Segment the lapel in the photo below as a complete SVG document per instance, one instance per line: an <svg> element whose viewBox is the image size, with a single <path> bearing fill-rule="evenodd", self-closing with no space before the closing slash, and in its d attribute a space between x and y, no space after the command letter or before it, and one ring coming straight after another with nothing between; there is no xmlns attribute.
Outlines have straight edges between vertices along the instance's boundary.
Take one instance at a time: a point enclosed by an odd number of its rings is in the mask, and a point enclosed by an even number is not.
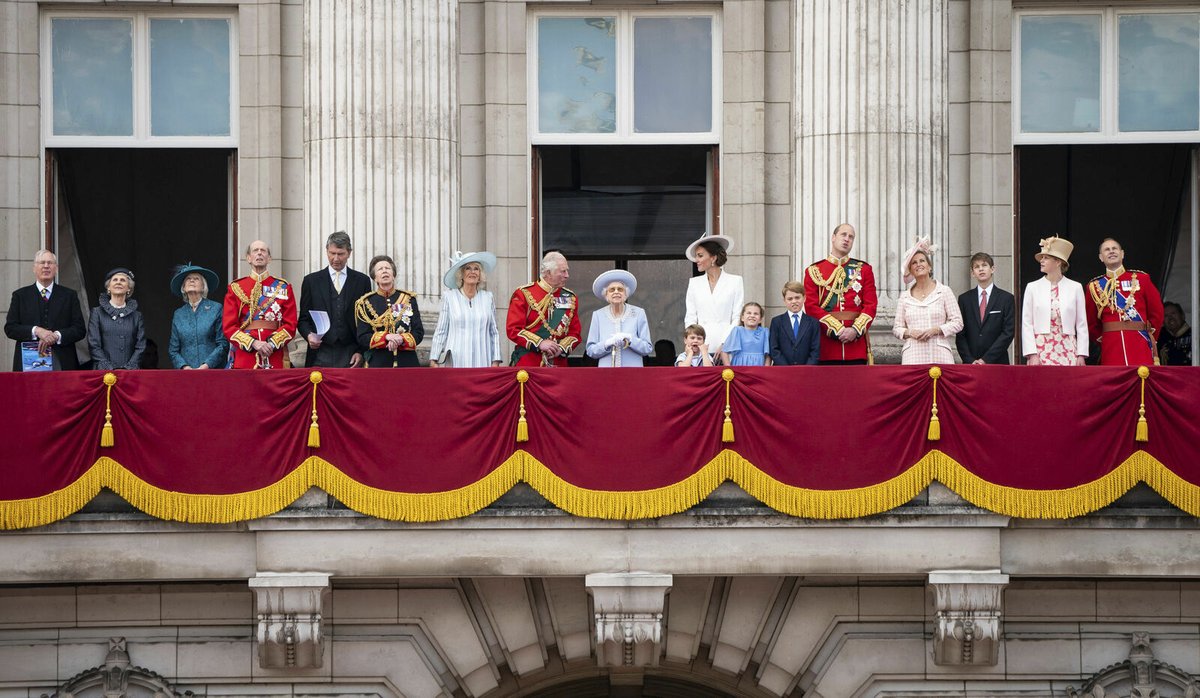
<svg viewBox="0 0 1200 698"><path fill-rule="evenodd" d="M793 334L791 324L791 315L789 311L785 317L785 332L794 348L801 344L801 338L805 335L806 331L805 324L802 320L804 316L802 313L798 318L799 330L796 334Z"/></svg>

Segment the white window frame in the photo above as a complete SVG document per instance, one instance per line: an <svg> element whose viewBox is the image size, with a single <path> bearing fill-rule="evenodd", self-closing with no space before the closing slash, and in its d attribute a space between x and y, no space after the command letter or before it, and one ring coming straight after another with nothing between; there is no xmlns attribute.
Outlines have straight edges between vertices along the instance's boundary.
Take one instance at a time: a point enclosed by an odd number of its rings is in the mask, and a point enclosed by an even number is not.
<svg viewBox="0 0 1200 698"><path fill-rule="evenodd" d="M530 12L527 18L527 44L528 126L531 145L671 144L720 144L722 117L722 94L721 90L722 60L721 13L714 9L615 9L602 5L591 5L584 9L570 10L559 9ZM601 17L614 15L617 19L616 51L617 127L615 133L540 133L539 128L538 20L550 17ZM712 97L711 130L706 132L639 133L634 131L634 39L633 26L635 18L706 17L712 21Z"/></svg>
<svg viewBox="0 0 1200 698"><path fill-rule="evenodd" d="M1014 145L1057 144L1178 143L1200 142L1200 128L1192 131L1119 131L1119 20L1122 15L1171 14L1200 14L1200 9L1193 5L1142 7L1126 5L1082 7L1078 6L1013 10L1012 89L1012 135ZM1101 16L1101 82L1100 86L1101 128L1095 132L1022 132L1021 127L1021 61L1022 57L1021 26L1023 17L1042 16L1097 16Z"/></svg>
<svg viewBox="0 0 1200 698"><path fill-rule="evenodd" d="M41 81L41 128L44 147L188 148L237 148L239 127L239 89L238 85L239 57L237 13L232 11L180 11L172 9L135 9L114 11L54 10L43 12L40 29ZM152 136L151 131L150 71L150 23L151 19L217 19L230 21L230 71L229 120L230 132L228 136ZM133 135L127 136L54 135L52 24L54 19L129 19L132 25L133 97Z"/></svg>

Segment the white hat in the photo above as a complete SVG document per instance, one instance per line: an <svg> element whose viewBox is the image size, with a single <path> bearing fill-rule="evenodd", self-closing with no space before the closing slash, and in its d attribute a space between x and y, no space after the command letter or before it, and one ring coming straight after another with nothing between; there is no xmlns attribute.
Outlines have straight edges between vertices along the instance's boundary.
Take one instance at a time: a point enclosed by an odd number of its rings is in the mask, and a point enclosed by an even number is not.
<svg viewBox="0 0 1200 698"><path fill-rule="evenodd" d="M715 235L705 232L701 237L689 244L685 252L686 258L696 263L695 252L696 247L705 242L713 242L719 245L728 253L734 249L734 241L729 237L722 235Z"/></svg>
<svg viewBox="0 0 1200 698"><path fill-rule="evenodd" d="M905 286L912 283L914 279L909 270L909 266L914 256L918 252L924 253L932 266L932 256L938 246L931 244L929 236L923 236L916 243L905 252L904 257L903 265L901 269L902 275L902 281Z"/></svg>
<svg viewBox="0 0 1200 698"><path fill-rule="evenodd" d="M597 298L604 299L604 291L612 282L621 282L626 288L627 296L633 296L637 286L637 281L633 274L625 270L614 269L605 272L599 275L594 281L592 287L593 293Z"/></svg>
<svg viewBox="0 0 1200 698"><path fill-rule="evenodd" d="M489 252L473 252L465 254L456 250L449 260L452 264L443 277L443 284L450 289L459 288L456 277L456 271L467 264L474 262L481 265L485 273L490 273L494 268L497 260L495 255Z"/></svg>

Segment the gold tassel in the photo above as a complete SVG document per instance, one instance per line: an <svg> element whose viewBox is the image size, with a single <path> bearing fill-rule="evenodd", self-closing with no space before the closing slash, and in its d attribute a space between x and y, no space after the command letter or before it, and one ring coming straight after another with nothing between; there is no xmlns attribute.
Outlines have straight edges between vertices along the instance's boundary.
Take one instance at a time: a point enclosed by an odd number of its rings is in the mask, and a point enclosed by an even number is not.
<svg viewBox="0 0 1200 698"><path fill-rule="evenodd" d="M940 367L934 366L929 369L929 375L933 382L933 395L931 417L928 429L927 440L933 441L937 441L941 439L940 421L938 417L937 398L936 399L937 382L942 374Z"/></svg>
<svg viewBox="0 0 1200 698"><path fill-rule="evenodd" d="M318 371L314 371L310 373L310 381L313 385L312 390L312 399L311 422L309 430L307 447L314 448L320 448L320 435L318 421L318 416L316 404L317 386L323 379L323 375Z"/></svg>
<svg viewBox="0 0 1200 698"><path fill-rule="evenodd" d="M731 420L730 393L730 386L734 376L734 370L727 368L722 371L722 377L725 382L725 398L724 421L722 431L722 442L727 443L731 443L735 441L733 424Z"/></svg>
<svg viewBox="0 0 1200 698"><path fill-rule="evenodd" d="M1145 366L1140 366L1136 372L1141 380L1139 415L1135 433L1135 441L1140 442L1148 442L1148 424L1145 415L1146 411L1145 406L1145 391L1146 381L1150 372L1149 368Z"/></svg>
<svg viewBox="0 0 1200 698"><path fill-rule="evenodd" d="M519 384L520 394L520 410L516 433L516 442L527 442L529 438L524 397L525 388L525 384L530 376L526 370L522 369L517 372L516 378Z"/></svg>
<svg viewBox="0 0 1200 698"><path fill-rule="evenodd" d="M115 373L109 372L103 376L103 383L107 386L106 391L106 405L105 424L103 425L100 440L100 446L103 448L113 447L115 442L112 423L111 400L111 394L113 385L118 381Z"/></svg>

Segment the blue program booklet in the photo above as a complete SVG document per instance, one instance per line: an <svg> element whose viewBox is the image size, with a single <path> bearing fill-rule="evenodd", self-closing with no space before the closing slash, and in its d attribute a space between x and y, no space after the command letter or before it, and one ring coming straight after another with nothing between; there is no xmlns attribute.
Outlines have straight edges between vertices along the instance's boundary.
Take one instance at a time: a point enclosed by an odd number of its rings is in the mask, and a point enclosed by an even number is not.
<svg viewBox="0 0 1200 698"><path fill-rule="evenodd" d="M38 349L39 343L35 341L21 342L22 366L22 372L32 372L53 371L54 356L52 352L44 356L39 354Z"/></svg>

